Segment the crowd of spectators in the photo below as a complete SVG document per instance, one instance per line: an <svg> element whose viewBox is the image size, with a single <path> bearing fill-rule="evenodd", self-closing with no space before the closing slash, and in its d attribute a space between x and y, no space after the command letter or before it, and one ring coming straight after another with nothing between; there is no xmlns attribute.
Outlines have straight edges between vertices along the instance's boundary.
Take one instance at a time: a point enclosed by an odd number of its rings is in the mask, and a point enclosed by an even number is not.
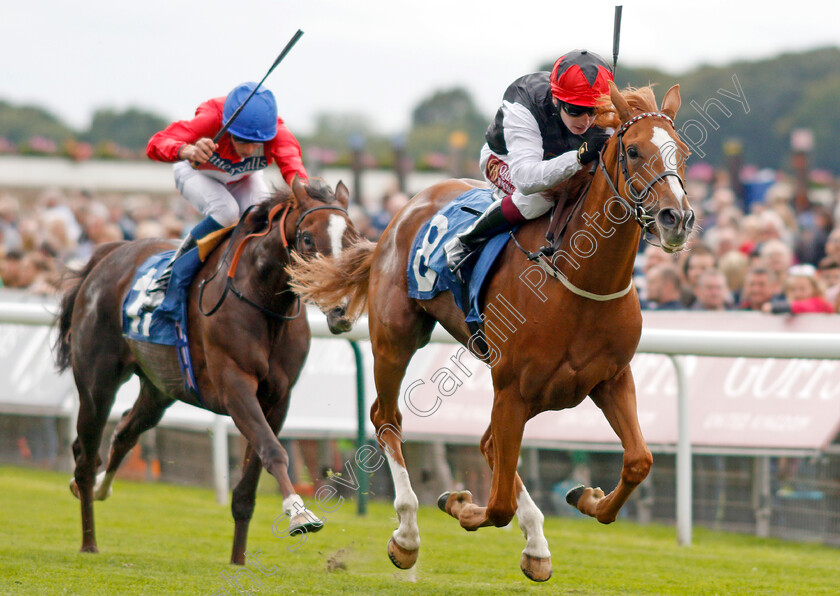
<svg viewBox="0 0 840 596"><path fill-rule="evenodd" d="M747 202L732 189L727 176L721 172L709 179L688 178L687 191L699 225L689 242L690 250L672 256L660 248L642 242L637 258L636 283L643 309L670 310L750 310L774 313L836 312L840 306L840 226L833 225L840 217L840 203L835 182L810 191L805 198L795 196L793 183L782 173L776 173L776 181L759 197ZM115 240L155 237L180 239L199 218L192 208L177 196L152 198L136 194L97 194L46 189L25 204L10 192L0 190L0 281L5 288L24 289L31 293L48 294L59 291L62 271L67 267L77 267L85 263L96 245ZM382 196L380 211L371 213L356 205L351 212L358 229L375 241L398 210L410 200L406 194L393 190Z"/></svg>
<svg viewBox="0 0 840 596"><path fill-rule="evenodd" d="M777 173L773 184L766 188L762 196L747 203L733 191L725 174L720 173L711 180L688 180L687 189L699 226L689 241L689 250L671 256L657 246L644 244L637 259L636 282L643 310L746 310L783 314L840 312L840 227L834 227L840 213L836 184L809 190L804 198L794 190L795 186L783 173Z"/></svg>

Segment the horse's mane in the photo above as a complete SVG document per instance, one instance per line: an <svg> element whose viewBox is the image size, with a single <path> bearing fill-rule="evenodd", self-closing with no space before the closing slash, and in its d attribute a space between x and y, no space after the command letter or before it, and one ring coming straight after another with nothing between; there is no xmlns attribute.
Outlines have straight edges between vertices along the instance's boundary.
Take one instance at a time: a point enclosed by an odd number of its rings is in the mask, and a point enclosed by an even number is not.
<svg viewBox="0 0 840 596"><path fill-rule="evenodd" d="M243 223L244 231L248 233L259 231L266 225L270 211L276 206L291 202L293 210L297 205L297 200L290 188L281 188L275 190L269 199L255 205ZM328 204L336 201L334 194L326 182L318 178L311 178L305 186L310 198Z"/></svg>
<svg viewBox="0 0 840 596"><path fill-rule="evenodd" d="M657 103L653 90L651 86L637 88L628 86L620 92L632 109L637 112L641 112L658 111ZM596 107L596 125L605 128L609 127L618 128L621 123L609 96L604 94Z"/></svg>

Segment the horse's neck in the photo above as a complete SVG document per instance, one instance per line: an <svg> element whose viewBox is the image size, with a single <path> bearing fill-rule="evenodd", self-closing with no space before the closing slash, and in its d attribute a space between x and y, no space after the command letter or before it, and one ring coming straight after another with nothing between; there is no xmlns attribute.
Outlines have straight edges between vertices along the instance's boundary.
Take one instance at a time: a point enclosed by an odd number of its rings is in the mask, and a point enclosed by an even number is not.
<svg viewBox="0 0 840 596"><path fill-rule="evenodd" d="M634 263L640 236L640 228L631 216L621 223L615 223L616 217L622 214L618 206L609 204L614 193L599 168L583 200L583 205L577 209L568 226L561 248L553 261L575 285L592 293L609 294L626 289L632 278ZM614 171L607 162L607 171Z"/></svg>

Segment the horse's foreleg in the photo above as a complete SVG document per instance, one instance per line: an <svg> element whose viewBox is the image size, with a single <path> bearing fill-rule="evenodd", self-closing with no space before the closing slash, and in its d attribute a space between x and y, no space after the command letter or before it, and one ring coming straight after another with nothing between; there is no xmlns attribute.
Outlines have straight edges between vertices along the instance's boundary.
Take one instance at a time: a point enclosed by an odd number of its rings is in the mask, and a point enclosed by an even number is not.
<svg viewBox="0 0 840 596"><path fill-rule="evenodd" d="M243 458L243 472L240 480L234 488L232 495L231 509L235 524L234 535L231 557L231 564L245 565L245 552L249 527L252 518L255 505L256 492L262 465L251 444L248 442Z"/></svg>
<svg viewBox="0 0 840 596"><path fill-rule="evenodd" d="M125 456L136 444L141 434L157 425L168 407L172 404L173 400L165 398L145 377L141 382L141 388L139 396L132 408L123 415L112 436L108 462L105 471L97 475L93 495L96 500L106 500L112 492L112 485L118 469Z"/></svg>
<svg viewBox="0 0 840 596"><path fill-rule="evenodd" d="M614 379L598 384L590 393L590 397L602 411L619 438L624 449L623 466L620 480L616 488L606 496L600 488L580 487L567 494L567 501L583 513L591 516L606 524L615 521L619 511L634 490L647 476L652 465L652 456L641 433L637 415L635 389L632 373L629 366Z"/></svg>
<svg viewBox="0 0 840 596"><path fill-rule="evenodd" d="M535 581L545 581L550 578L552 571L549 547L543 532L544 516L532 499L519 475L514 473L514 492L517 504L516 513L520 527L526 540L526 545L522 552L521 569L526 576ZM471 495L466 491L459 493L445 493L439 501L439 507L460 521L462 513L466 519L470 512L474 515L480 515L483 509L471 503ZM495 468L495 459L492 426L490 426L483 435L480 445L481 450L491 470ZM483 524L489 526L489 521Z"/></svg>
<svg viewBox="0 0 840 596"><path fill-rule="evenodd" d="M235 524L231 564L246 565L245 552L249 527L255 506L256 493L262 468L262 462L249 442L243 455L242 477L233 490L232 495L231 509ZM288 409L289 397L288 391L284 398L268 413L267 420L276 437L283 423ZM323 526L323 522L318 520L317 528L312 519L299 519L295 522L294 516L290 515L290 533L295 530L300 531L316 531ZM292 496L293 492L283 494L285 500Z"/></svg>
<svg viewBox="0 0 840 596"><path fill-rule="evenodd" d="M284 513L289 519L289 534L319 531L323 526L323 521L308 509L300 496L296 494L288 474L289 458L264 414L256 397L256 384L249 379L243 379L241 389L248 385L252 392L248 397L227 400L227 410L237 427L253 448L263 466L275 478L284 497L283 504ZM249 393L241 390L228 390L223 394L241 396ZM282 422L282 416L276 426L278 429ZM247 532L247 523L244 530Z"/></svg>

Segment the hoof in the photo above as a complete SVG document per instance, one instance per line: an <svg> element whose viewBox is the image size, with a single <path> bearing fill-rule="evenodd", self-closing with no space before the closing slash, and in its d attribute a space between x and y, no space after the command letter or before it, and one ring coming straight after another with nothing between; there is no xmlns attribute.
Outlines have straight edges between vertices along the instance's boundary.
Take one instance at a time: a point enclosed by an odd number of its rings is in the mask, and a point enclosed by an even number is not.
<svg viewBox="0 0 840 596"><path fill-rule="evenodd" d="M80 494L75 478L71 478L70 482L69 483L69 489L72 494L78 499L80 499Z"/></svg>
<svg viewBox="0 0 840 596"><path fill-rule="evenodd" d="M308 521L305 523L297 524L293 526L290 526L289 535L294 535L317 532L323 528L324 523L321 519L317 521Z"/></svg>
<svg viewBox="0 0 840 596"><path fill-rule="evenodd" d="M584 485L579 485L568 491L565 498L567 503L576 509L580 499L585 489Z"/></svg>
<svg viewBox="0 0 840 596"><path fill-rule="evenodd" d="M91 544L93 545L83 545L80 550L81 553L96 554L100 553L96 544Z"/></svg>
<svg viewBox="0 0 840 596"><path fill-rule="evenodd" d="M468 490L462 490L464 491L452 492L448 491L440 495L437 501L437 504L440 510L451 515L450 511L447 510L447 504L452 497L454 502L472 503L472 493Z"/></svg>
<svg viewBox="0 0 840 596"><path fill-rule="evenodd" d="M536 558L523 553L520 565L522 571L526 577L535 582L544 582L551 578L552 572L551 558Z"/></svg>
<svg viewBox="0 0 840 596"><path fill-rule="evenodd" d="M392 537L388 543L388 555L391 561L397 568L404 569L409 569L415 564L420 550L418 549L412 551L404 549L397 544Z"/></svg>
<svg viewBox="0 0 840 596"><path fill-rule="evenodd" d="M440 495L437 501L437 506L441 511L446 512L446 504L450 494L449 490ZM72 491L72 486L71 489Z"/></svg>

